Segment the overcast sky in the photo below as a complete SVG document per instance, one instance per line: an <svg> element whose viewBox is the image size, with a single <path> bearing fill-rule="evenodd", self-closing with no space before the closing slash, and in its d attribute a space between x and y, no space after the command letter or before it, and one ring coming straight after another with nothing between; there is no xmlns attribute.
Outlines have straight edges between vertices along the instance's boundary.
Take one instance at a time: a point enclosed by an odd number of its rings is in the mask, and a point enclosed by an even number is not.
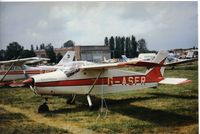
<svg viewBox="0 0 200 134"><path fill-rule="evenodd" d="M197 46L198 40L198 25L197 6L197 2L192 1L188 2L167 2L17 2L0 2L0 49L5 49L10 42L16 41L27 48L32 44L35 46L44 43L52 43L55 47L59 47L68 40L72 40L75 41L76 45L104 45L104 37L117 36L129 36L134 35L138 41L142 37L147 41L147 47L151 50L166 50L174 48L185 48Z"/></svg>

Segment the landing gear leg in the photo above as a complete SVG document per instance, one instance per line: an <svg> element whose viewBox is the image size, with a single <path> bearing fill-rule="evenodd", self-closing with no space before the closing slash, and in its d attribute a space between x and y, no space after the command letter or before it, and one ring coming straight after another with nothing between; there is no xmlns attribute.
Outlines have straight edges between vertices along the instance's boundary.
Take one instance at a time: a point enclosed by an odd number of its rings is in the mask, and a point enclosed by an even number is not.
<svg viewBox="0 0 200 134"><path fill-rule="evenodd" d="M76 95L74 93L71 98L66 101L67 104L71 104L71 105L75 104L75 99Z"/></svg>
<svg viewBox="0 0 200 134"><path fill-rule="evenodd" d="M89 107L90 110L94 110L95 107L93 105L91 100L90 95L87 95L87 99Z"/></svg>
<svg viewBox="0 0 200 134"><path fill-rule="evenodd" d="M38 109L38 113L42 113L49 112L49 108L47 104L48 100L48 98L45 98L45 102L41 105L40 105Z"/></svg>

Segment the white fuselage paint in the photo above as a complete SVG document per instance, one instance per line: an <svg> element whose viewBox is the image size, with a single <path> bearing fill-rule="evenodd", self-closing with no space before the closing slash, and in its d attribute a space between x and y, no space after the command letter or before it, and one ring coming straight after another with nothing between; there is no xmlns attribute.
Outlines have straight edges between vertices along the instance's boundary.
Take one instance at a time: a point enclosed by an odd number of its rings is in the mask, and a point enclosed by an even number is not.
<svg viewBox="0 0 200 134"><path fill-rule="evenodd" d="M108 81L112 79L112 83L114 77L123 77L122 81L118 82L115 81L114 83L111 84L108 82L106 84L103 84L95 85L90 94L101 94L103 89L104 94L105 93L112 93L128 91L132 90L141 89L152 87L155 87L159 84L156 82L147 83L145 79L145 73L141 73L128 71L113 69L112 70L108 70L104 71L100 77L105 79ZM40 77L34 76L33 77L36 83L45 82L49 82L61 80L78 80L94 78L95 79L99 75L100 71L92 70L88 71L80 71L77 73L69 77L66 76L62 71L58 71L43 75L38 76ZM91 84L89 85L83 85L63 86L46 86L42 87L42 86L35 87L37 94L46 95L56 95L77 94L87 94L90 90L92 86ZM126 79L124 78L127 77Z"/></svg>

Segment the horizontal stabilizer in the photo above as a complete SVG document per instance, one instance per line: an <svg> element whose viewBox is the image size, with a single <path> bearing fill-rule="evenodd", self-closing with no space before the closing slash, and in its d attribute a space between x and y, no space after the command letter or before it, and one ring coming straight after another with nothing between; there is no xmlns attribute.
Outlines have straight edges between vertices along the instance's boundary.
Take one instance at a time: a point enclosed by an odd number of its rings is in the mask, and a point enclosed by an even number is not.
<svg viewBox="0 0 200 134"><path fill-rule="evenodd" d="M183 84L191 82L192 81L185 78L166 78L162 80L158 83L161 84L171 84L175 85L179 84Z"/></svg>

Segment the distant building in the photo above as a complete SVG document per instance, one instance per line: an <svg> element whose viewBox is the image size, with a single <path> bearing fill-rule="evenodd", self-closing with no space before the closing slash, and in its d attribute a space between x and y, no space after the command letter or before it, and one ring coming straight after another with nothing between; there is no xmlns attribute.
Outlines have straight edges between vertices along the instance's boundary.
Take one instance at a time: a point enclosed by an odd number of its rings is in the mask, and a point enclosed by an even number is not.
<svg viewBox="0 0 200 134"><path fill-rule="evenodd" d="M108 46L80 46L80 59L83 60L91 61L95 62L99 62L103 61L104 57L107 59L108 59L112 58L110 56L110 50Z"/></svg>
<svg viewBox="0 0 200 134"><path fill-rule="evenodd" d="M75 56L75 60L83 60L95 62L102 62L105 56L106 59L110 59L111 58L110 55L110 50L108 46L74 46L76 47L62 48L54 48L54 52L55 52L57 56L58 53L62 53L60 54L63 55L68 51L74 51L76 52ZM35 50L36 56L39 57L47 57L46 54L45 50L43 49L39 50Z"/></svg>
<svg viewBox="0 0 200 134"><path fill-rule="evenodd" d="M59 53L62 55L63 55L68 51L74 51L74 48L72 47L68 48L54 48L54 53L55 51L56 55ZM35 53L37 57L44 57L42 58L47 57L46 54L45 49L38 49L40 50L35 50Z"/></svg>

